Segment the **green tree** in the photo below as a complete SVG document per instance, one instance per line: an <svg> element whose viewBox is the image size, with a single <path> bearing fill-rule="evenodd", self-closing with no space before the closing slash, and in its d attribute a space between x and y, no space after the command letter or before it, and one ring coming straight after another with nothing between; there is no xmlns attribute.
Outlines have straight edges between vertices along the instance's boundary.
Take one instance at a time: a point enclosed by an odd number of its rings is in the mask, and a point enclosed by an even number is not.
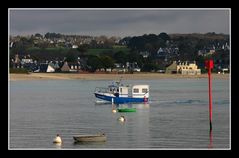
<svg viewBox="0 0 239 158"><path fill-rule="evenodd" d="M127 61L127 53L125 52L120 51L116 52L113 56L114 60L118 63L124 64L125 65Z"/></svg>
<svg viewBox="0 0 239 158"><path fill-rule="evenodd" d="M104 55L100 57L101 62L102 64L102 66L105 70L105 72L107 68L114 68L114 61L110 56L106 56Z"/></svg>
<svg viewBox="0 0 239 158"><path fill-rule="evenodd" d="M162 39L162 41L163 39L165 43L166 41L171 39L170 38L170 37L167 33L163 32L159 34L158 37Z"/></svg>
<svg viewBox="0 0 239 158"><path fill-rule="evenodd" d="M144 60L142 56L143 55L141 55L135 51L133 51L129 53L128 56L128 62L133 63L133 62L137 62L138 66L141 67L143 63L143 59Z"/></svg>
<svg viewBox="0 0 239 158"><path fill-rule="evenodd" d="M143 71L150 72L148 71L153 71L154 70L155 71L159 69L158 65L151 63L147 63L143 65L142 70Z"/></svg>
<svg viewBox="0 0 239 158"><path fill-rule="evenodd" d="M70 49L67 54L66 57L66 59L64 59L68 62L76 62L77 60L77 54L78 52L76 50Z"/></svg>
<svg viewBox="0 0 239 158"><path fill-rule="evenodd" d="M91 72L94 72L98 69L102 68L102 63L99 57L98 56L90 55L89 57L88 55L87 65L88 65Z"/></svg>
<svg viewBox="0 0 239 158"><path fill-rule="evenodd" d="M40 33L36 33L34 36L36 37L43 38L43 37Z"/></svg>
<svg viewBox="0 0 239 158"><path fill-rule="evenodd" d="M59 33L49 33L49 32L45 34L45 38L51 39L56 38L60 38L62 35Z"/></svg>
<svg viewBox="0 0 239 158"><path fill-rule="evenodd" d="M195 60L196 54L197 56L196 52L196 48L195 50L196 43L190 39L188 38L182 38L181 42L180 40L178 46L180 54L180 58L182 61L189 60Z"/></svg>
<svg viewBox="0 0 239 158"><path fill-rule="evenodd" d="M86 56L86 53L89 47L89 45L85 44L81 45L77 48L78 53L79 51L79 56L84 57Z"/></svg>

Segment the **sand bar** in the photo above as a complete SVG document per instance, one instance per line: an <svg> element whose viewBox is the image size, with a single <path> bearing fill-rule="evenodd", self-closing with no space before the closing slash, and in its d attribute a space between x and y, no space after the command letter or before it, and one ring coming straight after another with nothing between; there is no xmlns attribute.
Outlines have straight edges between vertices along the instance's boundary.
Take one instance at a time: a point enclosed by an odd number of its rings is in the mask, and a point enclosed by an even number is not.
<svg viewBox="0 0 239 158"><path fill-rule="evenodd" d="M157 79L179 79L186 78L184 79L197 78L207 78L208 76L207 74L195 75L191 75L171 74L151 73L145 73L125 74L98 74L90 73L86 74L76 73L32 73L28 74L9 74L9 77L10 81L25 80L78 80L118 80L122 77L123 80L131 79L132 80L138 80ZM219 79L229 79L231 75L227 74L213 74L212 78Z"/></svg>

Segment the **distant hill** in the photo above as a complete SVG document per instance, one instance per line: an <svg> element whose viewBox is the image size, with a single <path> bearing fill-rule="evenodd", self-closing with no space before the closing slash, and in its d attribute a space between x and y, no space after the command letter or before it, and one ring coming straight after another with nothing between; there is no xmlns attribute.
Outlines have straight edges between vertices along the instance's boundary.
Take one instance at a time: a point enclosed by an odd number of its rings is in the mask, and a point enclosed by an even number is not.
<svg viewBox="0 0 239 158"><path fill-rule="evenodd" d="M173 34L168 34L172 40L173 40L184 37L185 38L194 38L201 39L216 40L223 40L229 38L229 35L223 34L217 34L212 32L212 33L201 34L197 33L185 34L181 34L177 33Z"/></svg>

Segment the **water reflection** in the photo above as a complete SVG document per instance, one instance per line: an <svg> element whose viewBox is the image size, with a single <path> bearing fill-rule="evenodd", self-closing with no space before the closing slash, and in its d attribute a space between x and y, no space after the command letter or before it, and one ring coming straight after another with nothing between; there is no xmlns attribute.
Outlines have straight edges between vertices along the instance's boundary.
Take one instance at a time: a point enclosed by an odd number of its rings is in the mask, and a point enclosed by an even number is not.
<svg viewBox="0 0 239 158"><path fill-rule="evenodd" d="M212 148L213 148L213 137L212 130L210 130L209 133L209 138L210 142L209 140L209 146L207 147Z"/></svg>
<svg viewBox="0 0 239 158"><path fill-rule="evenodd" d="M100 100L96 100L95 102L95 106L102 105L107 105L112 104L112 107L119 108L136 108L140 109L149 108L149 104L150 106L149 102L137 103L131 103L121 104L117 104L113 103L113 105L111 102Z"/></svg>
<svg viewBox="0 0 239 158"><path fill-rule="evenodd" d="M118 108L129 108L144 109L149 109L150 105L150 103L149 102L139 103L131 103L121 104L117 104L113 103L113 105L111 102L96 100L95 102L95 106L99 106L99 105L101 106L106 105L110 105L111 103L111 107L112 113L115 113L116 112Z"/></svg>
<svg viewBox="0 0 239 158"><path fill-rule="evenodd" d="M149 103L129 103L127 104L116 104L115 106L118 108L129 108L144 109L148 109L150 107Z"/></svg>
<svg viewBox="0 0 239 158"><path fill-rule="evenodd" d="M60 149L62 148L62 143L54 143L55 148Z"/></svg>
<svg viewBox="0 0 239 158"><path fill-rule="evenodd" d="M103 141L94 141L96 142L91 141L90 143L90 141L86 142L88 141L82 142L78 142L74 141L73 144L76 145L103 145L107 142Z"/></svg>

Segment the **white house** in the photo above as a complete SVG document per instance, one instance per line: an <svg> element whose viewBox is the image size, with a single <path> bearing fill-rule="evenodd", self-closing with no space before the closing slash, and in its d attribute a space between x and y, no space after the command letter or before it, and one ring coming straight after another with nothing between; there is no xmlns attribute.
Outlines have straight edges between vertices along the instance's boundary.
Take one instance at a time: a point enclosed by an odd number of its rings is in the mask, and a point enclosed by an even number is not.
<svg viewBox="0 0 239 158"><path fill-rule="evenodd" d="M189 65L187 61L185 63L181 63L181 61L177 66L177 73L180 73L184 75L197 75L201 74L201 69L198 69L198 65L197 67L195 60L193 63L189 63Z"/></svg>
<svg viewBox="0 0 239 158"><path fill-rule="evenodd" d="M55 72L55 70L49 63L46 71L47 72Z"/></svg>
<svg viewBox="0 0 239 158"><path fill-rule="evenodd" d="M76 45L72 45L73 46L71 47L75 49L79 47Z"/></svg>

